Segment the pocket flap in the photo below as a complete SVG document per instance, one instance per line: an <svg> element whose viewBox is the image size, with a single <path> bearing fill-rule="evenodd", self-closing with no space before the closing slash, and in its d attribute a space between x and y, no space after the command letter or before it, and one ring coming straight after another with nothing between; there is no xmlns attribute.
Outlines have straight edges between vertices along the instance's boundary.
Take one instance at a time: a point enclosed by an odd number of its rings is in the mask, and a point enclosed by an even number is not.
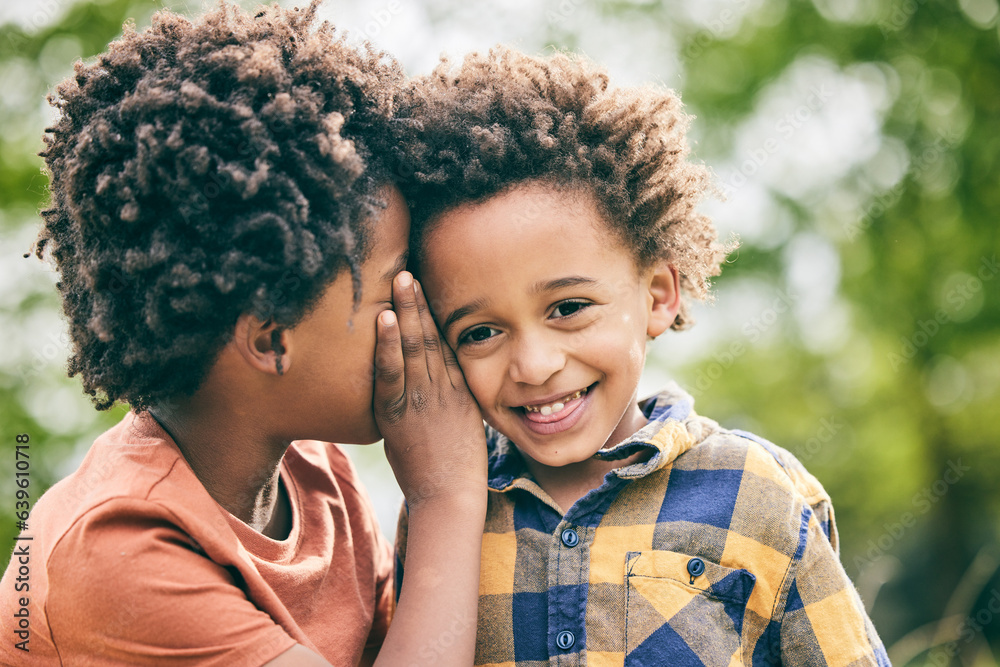
<svg viewBox="0 0 1000 667"><path fill-rule="evenodd" d="M755 576L747 570L728 568L712 562L704 558L668 551L645 551L641 552L628 552L626 556L626 580L633 577L643 577L665 579L670 579L690 588L701 591L707 596L724 601L746 605L755 584ZM700 565L692 562L700 560Z"/></svg>

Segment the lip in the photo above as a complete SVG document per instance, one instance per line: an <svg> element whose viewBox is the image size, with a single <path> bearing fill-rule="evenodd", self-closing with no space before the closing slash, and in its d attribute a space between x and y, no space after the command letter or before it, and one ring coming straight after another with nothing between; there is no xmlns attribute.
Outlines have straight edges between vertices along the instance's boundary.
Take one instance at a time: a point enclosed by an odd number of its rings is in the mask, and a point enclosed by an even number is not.
<svg viewBox="0 0 1000 667"><path fill-rule="evenodd" d="M551 435L565 431L576 425L583 416L589 405L596 383L587 387L587 393L583 396L576 400L575 404L568 404L564 410L554 415L547 416L545 422L534 421L528 418L525 410L521 407L512 409L521 421L525 428L539 435ZM567 393L554 395L546 400L530 403L526 405L543 405L557 400L567 395Z"/></svg>

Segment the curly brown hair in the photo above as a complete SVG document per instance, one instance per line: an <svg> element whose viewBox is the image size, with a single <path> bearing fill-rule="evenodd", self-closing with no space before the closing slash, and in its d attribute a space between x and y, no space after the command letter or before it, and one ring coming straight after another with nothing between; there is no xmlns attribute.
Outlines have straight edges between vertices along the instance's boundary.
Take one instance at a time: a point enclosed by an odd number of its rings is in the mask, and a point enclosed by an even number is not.
<svg viewBox="0 0 1000 667"><path fill-rule="evenodd" d="M50 99L60 116L47 131L44 157L50 176L51 201L35 249L40 259L48 250L62 276L58 284L73 343L68 375L78 375L100 410L121 399L140 411L162 400L194 392L230 336L238 316L248 312L286 328L298 323L342 270L350 269L357 299L372 214L385 205L379 195L393 171L386 159L393 134L392 108L404 75L395 60L367 45L355 49L330 24L314 25L318 0L305 9L260 8L253 16L227 3L195 21L162 10L142 33L126 23L124 34L91 64L77 63L74 76L60 84Z"/></svg>
<svg viewBox="0 0 1000 667"><path fill-rule="evenodd" d="M607 73L581 57L564 54L536 57L498 46L485 55L470 53L457 68L445 58L429 76L414 79L399 112L415 125L402 149L406 168L412 175L402 186L412 211L411 240L416 269L422 256L420 244L442 214L462 204L480 202L532 180L559 188L580 188L592 193L608 222L643 269L663 259L679 269L683 298L673 329L682 329L690 323L687 298L706 299L711 277L717 275L729 249L719 242L710 219L696 211L697 204L710 187L709 170L688 160L689 150L685 136L691 118L683 113L680 100L672 91L653 87L609 88Z"/></svg>

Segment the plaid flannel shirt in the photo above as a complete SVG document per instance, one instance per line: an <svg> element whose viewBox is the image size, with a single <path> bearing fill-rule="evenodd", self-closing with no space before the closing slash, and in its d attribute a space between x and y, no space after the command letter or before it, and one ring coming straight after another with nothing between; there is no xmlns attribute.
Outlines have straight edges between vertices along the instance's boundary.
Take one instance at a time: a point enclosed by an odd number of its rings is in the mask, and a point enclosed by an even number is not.
<svg viewBox="0 0 1000 667"><path fill-rule="evenodd" d="M723 429L714 421L694 414L692 398L674 385L643 405L650 422L630 439L599 454L610 460L625 459L640 449L652 450L647 460L610 471L602 486L580 499L565 515L527 472L519 454L505 437L490 429L490 495L483 544L476 664L493 666L578 665L889 665L885 650L839 560L831 500L818 481L787 451L748 433ZM403 511L397 536L397 593L404 573L406 515Z"/></svg>

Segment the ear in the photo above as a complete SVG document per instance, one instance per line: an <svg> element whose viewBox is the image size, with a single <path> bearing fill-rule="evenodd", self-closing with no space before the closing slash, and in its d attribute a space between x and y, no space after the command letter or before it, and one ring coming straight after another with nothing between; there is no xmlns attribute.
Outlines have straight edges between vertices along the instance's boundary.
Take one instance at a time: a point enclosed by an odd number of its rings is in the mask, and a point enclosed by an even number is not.
<svg viewBox="0 0 1000 667"><path fill-rule="evenodd" d="M649 316L647 326L647 335L654 338L663 333L673 325L680 307L680 298L679 275L675 267L668 264L660 264L652 268L648 276L648 293L647 302L649 306Z"/></svg>
<svg viewBox="0 0 1000 667"><path fill-rule="evenodd" d="M287 372L291 366L293 341L290 330L281 328L271 319L264 321L250 314L242 314L237 321L234 332L234 337L231 343L247 363L254 369L267 374L278 375ZM274 331L278 331L280 349L276 350L274 344Z"/></svg>

